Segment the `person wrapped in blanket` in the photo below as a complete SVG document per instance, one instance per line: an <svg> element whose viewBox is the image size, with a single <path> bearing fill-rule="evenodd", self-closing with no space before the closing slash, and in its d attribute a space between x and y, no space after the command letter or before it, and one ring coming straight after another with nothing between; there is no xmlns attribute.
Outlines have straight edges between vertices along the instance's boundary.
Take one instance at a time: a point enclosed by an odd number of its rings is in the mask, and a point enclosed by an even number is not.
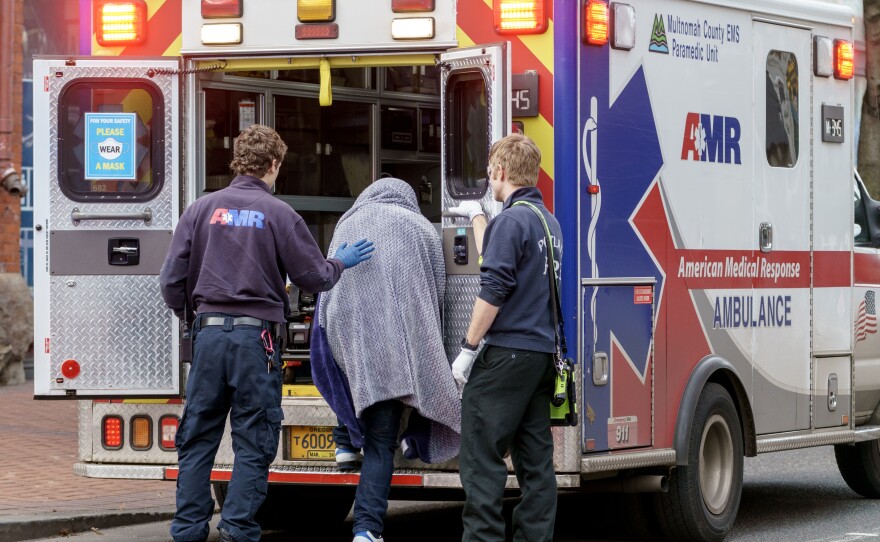
<svg viewBox="0 0 880 542"><path fill-rule="evenodd" d="M372 259L344 274L333 289L320 295L311 343L312 377L342 424L334 430L339 465L353 467L359 458L358 449L363 448L361 475L355 498L353 530L356 542L381 540L396 450L400 444L405 457L429 463L441 463L456 457L459 451L461 426L460 395L444 349L440 315L445 291L445 269L440 238L434 226L421 214L415 193L408 183L396 178L381 178L366 188L338 222L330 248L365 237L376 241L377 249ZM408 412L407 426L400 434L401 418Z"/></svg>

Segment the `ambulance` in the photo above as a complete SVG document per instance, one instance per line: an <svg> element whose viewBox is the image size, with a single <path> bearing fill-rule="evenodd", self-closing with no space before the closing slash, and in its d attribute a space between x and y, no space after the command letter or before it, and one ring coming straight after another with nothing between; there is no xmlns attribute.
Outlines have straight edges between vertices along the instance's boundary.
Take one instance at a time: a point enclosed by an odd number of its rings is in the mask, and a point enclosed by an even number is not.
<svg viewBox="0 0 880 542"><path fill-rule="evenodd" d="M370 181L388 175L411 183L423 213L442 233L448 282L443 312L446 352L454 360L479 286L478 256L469 222L443 213L463 200L480 200L492 217L499 212L485 178L490 143L515 130L534 138L544 154L538 186L563 227L562 308L576 377L578 420L574 426L553 427L554 461L559 489L639 492L627 515L653 539L722 540L735 521L742 490L744 456L816 446L833 446L840 472L849 486L864 497L880 498L880 345L876 297L880 287L880 210L854 175L854 18L849 8L807 0L369 0L83 0L93 20L78 57L35 58L35 396L79 400L79 476L176 480L174 439L186 396L187 357L178 323L159 295L158 274L180 212L198 197L229 185L232 142L241 129L256 122L274 127L289 145L274 194L304 217L317 242L326 250L336 222ZM259 516L264 526L284 527L294 517L337 522L347 514L359 475L336 470L331 429L337 419L312 384L308 354L315 295L292 288L284 383L282 443L271 467L269 494ZM430 466L398 457L391 497L432 500L463 497L456 462ZM211 475L221 506L235 456L227 433ZM518 485L511 469L507 484L513 495ZM229 268L248 264L229 254ZM294 498L298 514L285 514Z"/></svg>

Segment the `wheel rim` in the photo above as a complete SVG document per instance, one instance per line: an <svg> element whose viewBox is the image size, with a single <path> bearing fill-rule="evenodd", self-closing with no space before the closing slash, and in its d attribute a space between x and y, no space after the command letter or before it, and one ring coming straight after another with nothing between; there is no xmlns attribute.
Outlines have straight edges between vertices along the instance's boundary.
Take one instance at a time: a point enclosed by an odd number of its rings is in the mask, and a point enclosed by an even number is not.
<svg viewBox="0 0 880 542"><path fill-rule="evenodd" d="M700 445L699 462L700 484L701 494L706 508L712 513L718 515L724 511L728 503L733 483L734 465L732 439L730 429L726 421L721 415L715 414L710 417L705 424Z"/></svg>

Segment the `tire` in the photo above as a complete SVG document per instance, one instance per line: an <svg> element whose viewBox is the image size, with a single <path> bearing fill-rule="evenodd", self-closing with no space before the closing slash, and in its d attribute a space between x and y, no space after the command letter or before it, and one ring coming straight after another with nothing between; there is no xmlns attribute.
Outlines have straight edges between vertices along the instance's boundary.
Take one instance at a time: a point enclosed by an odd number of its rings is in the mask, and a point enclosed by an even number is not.
<svg viewBox="0 0 880 542"><path fill-rule="evenodd" d="M288 530L293 529L302 530L304 519L312 525L342 525L353 504L355 487L319 487L270 484L265 500L255 516L255 521L265 530ZM228 482L214 482L213 486L218 507L222 509L228 490Z"/></svg>
<svg viewBox="0 0 880 542"><path fill-rule="evenodd" d="M678 466L671 473L668 492L660 495L658 502L660 507L659 514L664 533L669 540L720 541L725 537L735 521L741 497L743 473L743 438L738 414L730 395L723 386L709 382L703 389L694 414L688 446L688 466Z"/></svg>
<svg viewBox="0 0 880 542"><path fill-rule="evenodd" d="M867 498L880 498L880 439L851 445L835 445L835 455L839 471L847 484L853 491Z"/></svg>

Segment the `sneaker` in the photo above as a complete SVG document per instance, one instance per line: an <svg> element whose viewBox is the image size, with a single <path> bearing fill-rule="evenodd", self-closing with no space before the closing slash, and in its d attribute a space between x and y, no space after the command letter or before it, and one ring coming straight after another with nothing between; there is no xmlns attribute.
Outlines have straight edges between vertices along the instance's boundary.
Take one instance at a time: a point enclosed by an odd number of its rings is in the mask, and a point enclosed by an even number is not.
<svg viewBox="0 0 880 542"><path fill-rule="evenodd" d="M361 453L350 448L341 447L337 447L335 451L335 456L337 468L342 471L352 471L360 467L363 461L363 457Z"/></svg>
<svg viewBox="0 0 880 542"><path fill-rule="evenodd" d="M384 540L381 536L377 536L373 535L370 531L362 531L355 534L353 542L384 542Z"/></svg>

